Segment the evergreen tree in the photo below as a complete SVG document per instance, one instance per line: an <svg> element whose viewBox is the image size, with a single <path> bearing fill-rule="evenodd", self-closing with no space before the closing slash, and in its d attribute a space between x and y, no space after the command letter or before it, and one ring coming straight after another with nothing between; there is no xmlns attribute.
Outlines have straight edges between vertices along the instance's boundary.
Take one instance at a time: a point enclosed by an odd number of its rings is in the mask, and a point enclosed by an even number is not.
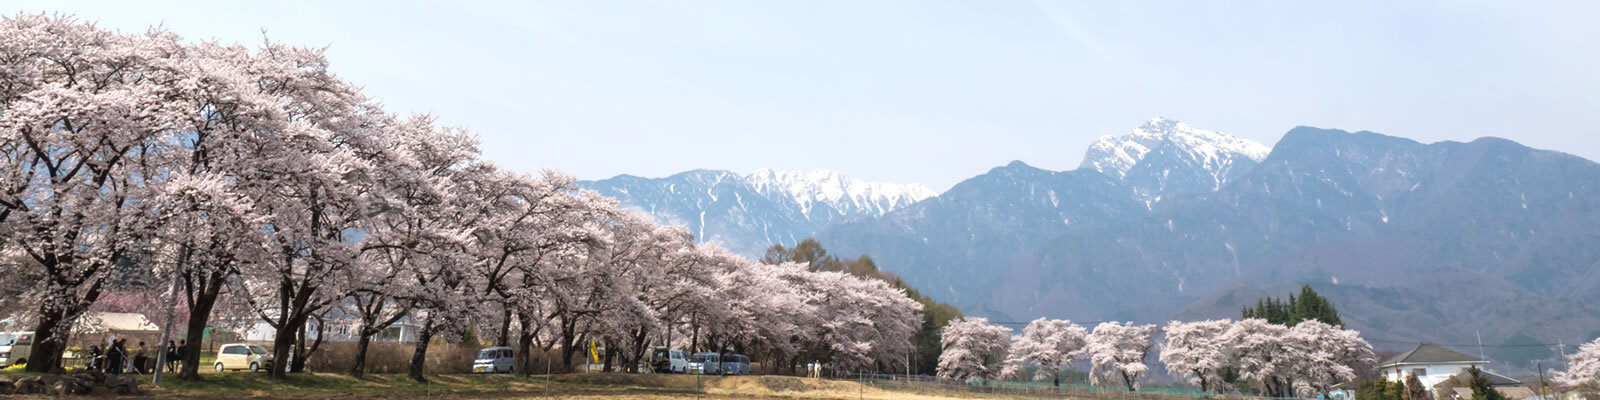
<svg viewBox="0 0 1600 400"><path fill-rule="evenodd" d="M1406 392L1408 400L1428 400L1428 395L1427 389L1420 381L1420 380L1414 371L1407 374L1405 381Z"/></svg>
<svg viewBox="0 0 1600 400"><path fill-rule="evenodd" d="M1494 388L1492 382L1487 374L1473 366L1469 368L1470 382L1470 386L1472 390L1472 400L1510 400L1506 396Z"/></svg>
<svg viewBox="0 0 1600 400"><path fill-rule="evenodd" d="M1259 299L1255 307L1245 306L1241 312L1242 317L1248 319L1253 318L1264 319L1271 323L1292 326L1306 320L1315 320L1336 326L1342 326L1338 312L1328 300L1315 292L1310 285L1302 285L1298 298L1294 293L1289 294L1287 301L1271 297Z"/></svg>
<svg viewBox="0 0 1600 400"><path fill-rule="evenodd" d="M1393 382L1387 381L1386 377L1381 377L1376 380L1372 380L1360 383L1358 386L1355 398L1362 400L1404 400L1404 390L1399 382Z"/></svg>

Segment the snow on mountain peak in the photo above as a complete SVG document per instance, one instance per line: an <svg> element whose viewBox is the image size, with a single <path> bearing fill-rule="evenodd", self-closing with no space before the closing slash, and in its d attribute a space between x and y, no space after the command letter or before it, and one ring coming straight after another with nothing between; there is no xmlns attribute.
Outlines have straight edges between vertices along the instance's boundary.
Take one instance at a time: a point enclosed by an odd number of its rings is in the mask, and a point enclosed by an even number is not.
<svg viewBox="0 0 1600 400"><path fill-rule="evenodd" d="M850 178L837 171L822 169L807 171L779 171L763 168L752 172L744 178L759 192L768 195L783 195L794 199L802 208L802 212L809 217L815 203L826 204L841 213L867 212L876 216L892 210L937 195L932 190L918 184L894 184L864 181Z"/></svg>
<svg viewBox="0 0 1600 400"><path fill-rule="evenodd" d="M1099 138L1091 144L1080 168L1092 168L1106 174L1121 178L1150 151L1165 142L1170 142L1189 154L1204 167L1214 171L1231 162L1236 157L1243 157L1258 162L1265 158L1271 149L1263 144L1213 131L1197 129L1179 121L1156 117L1125 135L1107 135Z"/></svg>

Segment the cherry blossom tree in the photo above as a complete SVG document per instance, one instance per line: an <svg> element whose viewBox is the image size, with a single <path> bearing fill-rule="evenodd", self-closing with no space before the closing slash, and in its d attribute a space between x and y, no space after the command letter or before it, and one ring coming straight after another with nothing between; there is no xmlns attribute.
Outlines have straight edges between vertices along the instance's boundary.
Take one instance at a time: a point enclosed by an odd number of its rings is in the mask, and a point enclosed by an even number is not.
<svg viewBox="0 0 1600 400"><path fill-rule="evenodd" d="M1156 325L1136 325L1132 323L1103 322L1097 326L1089 336L1085 350L1089 354L1092 365L1091 380L1097 384L1099 380L1114 376L1120 379L1129 391L1136 391L1141 377L1149 370L1144 360L1153 344L1153 339L1156 329Z"/></svg>
<svg viewBox="0 0 1600 400"><path fill-rule="evenodd" d="M378 182L372 213L368 216L366 237L362 239L361 256L353 271L353 291L345 306L359 319L356 361L350 374L358 377L364 375L367 350L370 338L429 304L451 303L459 293L449 286L451 279L441 279L440 274L451 274L452 253L459 253L466 228L458 211L456 183L478 157L476 138L459 129L439 129L430 116L413 117L391 127L389 132L400 141L394 157L384 159L374 175Z"/></svg>
<svg viewBox="0 0 1600 400"><path fill-rule="evenodd" d="M1357 369L1374 367L1376 357L1370 345L1360 337L1358 332L1339 328L1316 320L1301 321L1290 329L1286 339L1295 363L1290 375L1296 393L1304 397L1327 393L1337 384L1355 381Z"/></svg>
<svg viewBox="0 0 1600 400"><path fill-rule="evenodd" d="M23 254L34 262L14 265L38 267L44 279L25 296L38 307L21 319L35 322L35 340L26 369L35 373L57 369L71 327L108 287L119 283L111 278L125 269L138 267L132 258L151 234L155 217L149 210L150 182L166 178L171 163L164 156L184 127L179 124L188 106L178 100L172 84L179 74L171 67L183 51L172 34L156 29L143 34L112 33L65 16L21 15L0 20L0 82L0 243L8 253Z"/></svg>
<svg viewBox="0 0 1600 400"><path fill-rule="evenodd" d="M1600 383L1600 338L1583 345L1574 353L1567 357L1567 369L1556 374L1555 379L1560 382L1570 385L1592 384Z"/></svg>
<svg viewBox="0 0 1600 400"><path fill-rule="evenodd" d="M1042 317L1029 323L1023 330L1023 335L1014 338L1006 365L1006 376L1019 376L1026 364L1033 364L1039 366L1033 378L1037 380L1051 379L1054 385L1060 387L1060 371L1082 355L1087 343L1088 333L1086 329L1067 320L1050 320Z"/></svg>
<svg viewBox="0 0 1600 400"><path fill-rule="evenodd" d="M1190 383L1200 385L1202 392L1209 392L1221 379L1217 374L1218 370L1228 364L1228 346L1223 337L1232 324L1232 320L1209 320L1207 321L1187 322L1171 321L1164 327L1165 341L1160 352L1159 358L1170 375L1187 378Z"/></svg>
<svg viewBox="0 0 1600 400"><path fill-rule="evenodd" d="M1244 319L1233 324L1223 336L1223 341L1228 344L1228 352L1231 356L1230 364L1238 369L1240 379L1250 384L1269 397L1287 397L1290 389L1290 378L1298 361L1289 342L1289 327L1270 323L1263 319Z"/></svg>
<svg viewBox="0 0 1600 400"><path fill-rule="evenodd" d="M276 330L273 349L277 360L290 360L291 346L297 351L291 363L273 363L270 376L281 379L287 370L301 371L310 346L294 346L309 320L329 306L342 301L350 292L352 268L359 256L359 234L368 230L366 217L374 211L374 196L380 194L377 176L383 161L400 155L394 151L398 141L384 132L393 122L350 85L329 73L323 51L267 43L261 51L259 85L277 88L273 95L283 104L264 120L278 121L277 125L256 128L255 140L246 146L256 166L235 178L245 184L264 220L262 229L270 238L260 251L268 255L241 263L239 288L258 316Z"/></svg>
<svg viewBox="0 0 1600 400"><path fill-rule="evenodd" d="M999 375L1010 346L1012 329L1006 327L989 324L987 318L975 317L965 317L960 320L951 322L943 329L941 337L943 351L939 357L938 377L975 381L994 379Z"/></svg>

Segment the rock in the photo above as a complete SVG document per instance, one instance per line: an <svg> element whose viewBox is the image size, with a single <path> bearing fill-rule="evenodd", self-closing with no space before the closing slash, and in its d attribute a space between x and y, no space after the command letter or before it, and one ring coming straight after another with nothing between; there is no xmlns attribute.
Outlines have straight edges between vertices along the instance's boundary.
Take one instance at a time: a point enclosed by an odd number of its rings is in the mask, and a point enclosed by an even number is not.
<svg viewBox="0 0 1600 400"><path fill-rule="evenodd" d="M107 375L100 371L94 370L87 370L89 371L80 372L74 375L86 378L90 382L96 383L97 384L106 382Z"/></svg>
<svg viewBox="0 0 1600 400"><path fill-rule="evenodd" d="M134 394L138 392L137 387L138 387L137 382L132 376L119 376L106 379L105 385L111 389L115 393L121 395Z"/></svg>
<svg viewBox="0 0 1600 400"><path fill-rule="evenodd" d="M14 382L9 379L0 379L0 395L8 395L13 394L14 388Z"/></svg>
<svg viewBox="0 0 1600 400"><path fill-rule="evenodd" d="M16 381L13 394L42 394L45 390L46 386L44 382L44 379L38 376L34 376L21 379Z"/></svg>

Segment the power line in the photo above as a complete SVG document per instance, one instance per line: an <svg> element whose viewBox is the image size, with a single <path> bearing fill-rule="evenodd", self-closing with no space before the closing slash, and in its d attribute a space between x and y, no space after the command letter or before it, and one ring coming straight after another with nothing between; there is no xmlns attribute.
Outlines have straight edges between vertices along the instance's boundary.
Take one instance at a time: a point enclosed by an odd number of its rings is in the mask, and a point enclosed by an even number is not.
<svg viewBox="0 0 1600 400"><path fill-rule="evenodd" d="M1410 340L1394 340L1367 338L1366 340L1370 342L1378 342L1396 344L1432 344L1442 346L1465 347L1480 346L1477 344L1462 344L1440 343ZM1506 348L1521 348L1544 347L1559 347L1560 343L1525 343L1521 344L1482 345L1483 347Z"/></svg>

